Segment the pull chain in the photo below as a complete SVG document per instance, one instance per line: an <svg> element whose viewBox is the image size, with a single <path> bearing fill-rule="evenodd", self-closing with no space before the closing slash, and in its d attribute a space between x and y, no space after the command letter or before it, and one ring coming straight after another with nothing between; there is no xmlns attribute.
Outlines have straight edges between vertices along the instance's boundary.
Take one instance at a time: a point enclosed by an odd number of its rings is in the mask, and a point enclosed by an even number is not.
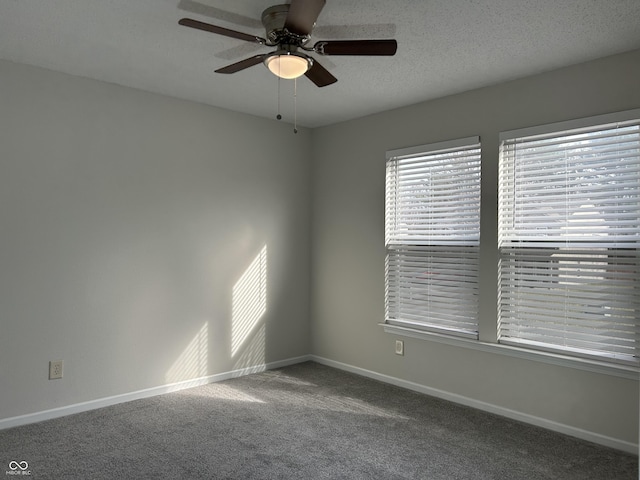
<svg viewBox="0 0 640 480"><path fill-rule="evenodd" d="M281 78L278 74L277 89L278 90L277 97L277 117L276 115L277 120L281 120L282 118L281 114L280 113L280 99L281 85L280 80L281 82ZM278 62L278 67L280 67L280 62Z"/></svg>
<svg viewBox="0 0 640 480"><path fill-rule="evenodd" d="M297 126L297 78L294 78L294 133L296 134L298 133Z"/></svg>

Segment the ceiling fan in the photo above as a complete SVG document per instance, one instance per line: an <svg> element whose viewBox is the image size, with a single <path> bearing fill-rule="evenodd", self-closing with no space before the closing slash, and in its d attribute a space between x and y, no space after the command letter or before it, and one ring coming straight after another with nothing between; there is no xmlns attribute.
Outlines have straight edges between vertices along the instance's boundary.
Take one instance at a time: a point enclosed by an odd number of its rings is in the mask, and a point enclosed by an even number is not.
<svg viewBox="0 0 640 480"><path fill-rule="evenodd" d="M270 47L276 47L276 50L270 53L257 55L218 69L215 73L232 74L263 62L271 72L280 78L292 79L304 75L320 88L334 83L338 80L316 60L305 52L310 52L320 55L381 56L391 56L396 53L397 43L395 39L375 40L348 40L318 41L312 46L307 46L317 19L327 0L292 0L289 4L277 5L267 8L262 14L262 22L266 31L266 38L256 36L187 18L180 19L179 24L185 26Z"/></svg>

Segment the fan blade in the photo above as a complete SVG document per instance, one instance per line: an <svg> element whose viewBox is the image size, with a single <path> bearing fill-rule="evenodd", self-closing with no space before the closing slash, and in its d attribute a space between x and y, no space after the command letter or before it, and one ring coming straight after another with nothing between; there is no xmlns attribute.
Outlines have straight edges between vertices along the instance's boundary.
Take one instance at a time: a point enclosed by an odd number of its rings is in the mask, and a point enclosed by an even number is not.
<svg viewBox="0 0 640 480"><path fill-rule="evenodd" d="M216 73L229 74L235 73L242 70L262 62L265 56L266 55L257 55L235 63L221 68L215 71Z"/></svg>
<svg viewBox="0 0 640 480"><path fill-rule="evenodd" d="M337 82L337 78L336 78L318 62L314 59L312 67L304 74L308 78L319 87L323 87Z"/></svg>
<svg viewBox="0 0 640 480"><path fill-rule="evenodd" d="M316 43L312 49L317 53L323 55L336 55L393 56L397 50L397 41L393 39L391 40L352 40L330 41L321 41Z"/></svg>
<svg viewBox="0 0 640 480"><path fill-rule="evenodd" d="M299 35L310 35L319 15L327 0L292 0L289 8L284 27L290 32Z"/></svg>
<svg viewBox="0 0 640 480"><path fill-rule="evenodd" d="M233 30L209 24L188 18L182 18L179 22L179 24L185 26L209 32L254 43L263 44L267 43L265 39L257 36L247 34Z"/></svg>

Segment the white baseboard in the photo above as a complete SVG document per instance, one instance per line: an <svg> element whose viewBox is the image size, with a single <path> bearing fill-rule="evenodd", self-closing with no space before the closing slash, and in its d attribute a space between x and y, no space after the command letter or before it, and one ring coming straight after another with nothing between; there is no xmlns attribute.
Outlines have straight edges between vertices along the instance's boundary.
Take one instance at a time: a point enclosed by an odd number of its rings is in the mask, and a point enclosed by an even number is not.
<svg viewBox="0 0 640 480"><path fill-rule="evenodd" d="M311 354L310 360L332 367L418 392L481 410L571 436L597 444L638 455L639 445L574 427L488 403L405 380L335 361Z"/></svg>
<svg viewBox="0 0 640 480"><path fill-rule="evenodd" d="M217 374L136 391L93 400L47 410L4 419L0 419L0 430L47 420L135 400L178 391L242 376L287 366L311 360L311 355L305 355L268 363Z"/></svg>
<svg viewBox="0 0 640 480"><path fill-rule="evenodd" d="M502 407L423 385L314 355L305 355L278 361L184 381L79 403L43 411L4 419L0 419L0 430L57 418L130 401L178 391L242 376L283 367L307 361L311 361L418 392L520 421L633 454L638 454L638 445L621 440Z"/></svg>

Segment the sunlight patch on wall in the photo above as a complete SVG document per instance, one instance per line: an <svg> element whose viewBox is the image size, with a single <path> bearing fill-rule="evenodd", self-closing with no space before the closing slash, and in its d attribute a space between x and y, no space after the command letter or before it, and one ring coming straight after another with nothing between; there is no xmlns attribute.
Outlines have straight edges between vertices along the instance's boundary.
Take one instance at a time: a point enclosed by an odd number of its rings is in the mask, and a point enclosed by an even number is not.
<svg viewBox="0 0 640 480"><path fill-rule="evenodd" d="M267 285L267 249L265 245L234 286L232 292L232 324L231 355L235 356L254 330L258 322L266 311Z"/></svg>
<svg viewBox="0 0 640 480"><path fill-rule="evenodd" d="M238 369L259 366L266 363L265 349L266 335L266 328L264 323L254 330L244 343L235 360L233 368Z"/></svg>
<svg viewBox="0 0 640 480"><path fill-rule="evenodd" d="M208 372L208 322L206 322L190 342L169 370L165 376L165 380L169 383L206 376Z"/></svg>

